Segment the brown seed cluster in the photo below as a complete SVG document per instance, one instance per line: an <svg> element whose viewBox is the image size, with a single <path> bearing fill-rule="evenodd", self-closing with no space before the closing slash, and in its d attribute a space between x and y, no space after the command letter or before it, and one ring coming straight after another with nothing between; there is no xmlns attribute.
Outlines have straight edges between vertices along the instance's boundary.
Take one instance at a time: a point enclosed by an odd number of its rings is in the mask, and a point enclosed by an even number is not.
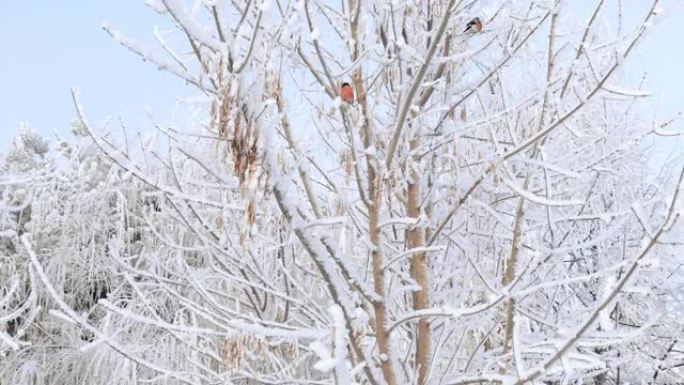
<svg viewBox="0 0 684 385"><path fill-rule="evenodd" d="M211 111L212 122L219 137L228 143L227 152L232 158L232 162L235 174L239 177L241 187L255 176L257 167L259 134L255 122L246 104L241 100L238 80L234 74L224 74L223 66L219 66L215 80L219 90L217 97L212 104Z"/></svg>
<svg viewBox="0 0 684 385"><path fill-rule="evenodd" d="M245 362L245 360L249 360L251 364L258 364L262 358L265 365L271 355L279 356L290 361L295 361L299 359L299 349L296 341L281 341L273 342L257 336L246 334L242 334L232 337L224 337L220 352L221 361L224 366L232 370L240 368Z"/></svg>

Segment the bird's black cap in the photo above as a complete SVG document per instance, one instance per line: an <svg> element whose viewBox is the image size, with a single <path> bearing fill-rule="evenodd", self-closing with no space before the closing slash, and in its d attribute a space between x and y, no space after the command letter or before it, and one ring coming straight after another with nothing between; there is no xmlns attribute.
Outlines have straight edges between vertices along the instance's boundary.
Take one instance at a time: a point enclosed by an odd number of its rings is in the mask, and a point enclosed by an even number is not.
<svg viewBox="0 0 684 385"><path fill-rule="evenodd" d="M347 82L343 82L342 85L342 87L349 86L351 85Z"/></svg>

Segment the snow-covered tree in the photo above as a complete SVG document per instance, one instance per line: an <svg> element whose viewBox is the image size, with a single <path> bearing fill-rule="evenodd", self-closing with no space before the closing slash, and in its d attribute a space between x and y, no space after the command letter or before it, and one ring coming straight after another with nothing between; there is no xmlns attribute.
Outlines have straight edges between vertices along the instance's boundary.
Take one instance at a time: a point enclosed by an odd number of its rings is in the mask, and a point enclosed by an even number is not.
<svg viewBox="0 0 684 385"><path fill-rule="evenodd" d="M0 275L0 384L143 383L174 384L351 384L588 383L605 384L682 381L683 279L681 252L682 162L675 154L663 165L653 163L654 138L672 134L669 121L643 120L645 84L632 81L622 66L664 11L657 0L643 4L595 0L584 10L570 0L472 1L212 1L150 0L147 5L170 21L170 29L156 32L160 49L145 47L110 26L103 28L129 50L198 90L186 103L189 121L163 125L152 118L154 134L132 138L113 129L91 126L76 94L75 140L49 153L43 141L24 133L3 162ZM353 88L353 102L342 100L339 87L346 82ZM462 32L475 16L484 28ZM641 13L638 21L625 17L625 8Z"/></svg>

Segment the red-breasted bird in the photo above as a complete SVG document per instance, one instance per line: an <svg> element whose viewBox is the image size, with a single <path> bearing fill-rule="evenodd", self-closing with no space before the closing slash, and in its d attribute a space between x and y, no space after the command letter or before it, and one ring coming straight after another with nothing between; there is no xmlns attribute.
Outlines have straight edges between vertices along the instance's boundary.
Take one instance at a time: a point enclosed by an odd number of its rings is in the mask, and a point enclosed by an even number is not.
<svg viewBox="0 0 684 385"><path fill-rule="evenodd" d="M353 102L354 98L354 92L352 88L349 83L345 82L341 84L341 87L340 94L343 101L349 102Z"/></svg>
<svg viewBox="0 0 684 385"><path fill-rule="evenodd" d="M466 24L466 28L463 33L470 32L481 32L482 30L483 25L479 17L476 17L470 21Z"/></svg>

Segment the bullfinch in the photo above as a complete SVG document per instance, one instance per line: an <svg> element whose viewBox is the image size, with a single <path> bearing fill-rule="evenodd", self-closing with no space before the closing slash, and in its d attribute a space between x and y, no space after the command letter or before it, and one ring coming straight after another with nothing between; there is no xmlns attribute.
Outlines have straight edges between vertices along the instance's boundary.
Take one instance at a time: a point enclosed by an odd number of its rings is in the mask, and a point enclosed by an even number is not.
<svg viewBox="0 0 684 385"><path fill-rule="evenodd" d="M481 32L483 26L481 21L479 17L476 17L470 21L466 24L466 28L463 33L472 32Z"/></svg>
<svg viewBox="0 0 684 385"><path fill-rule="evenodd" d="M349 83L345 82L341 84L341 87L340 94L343 101L349 102L353 102L354 98L354 92L352 88Z"/></svg>

